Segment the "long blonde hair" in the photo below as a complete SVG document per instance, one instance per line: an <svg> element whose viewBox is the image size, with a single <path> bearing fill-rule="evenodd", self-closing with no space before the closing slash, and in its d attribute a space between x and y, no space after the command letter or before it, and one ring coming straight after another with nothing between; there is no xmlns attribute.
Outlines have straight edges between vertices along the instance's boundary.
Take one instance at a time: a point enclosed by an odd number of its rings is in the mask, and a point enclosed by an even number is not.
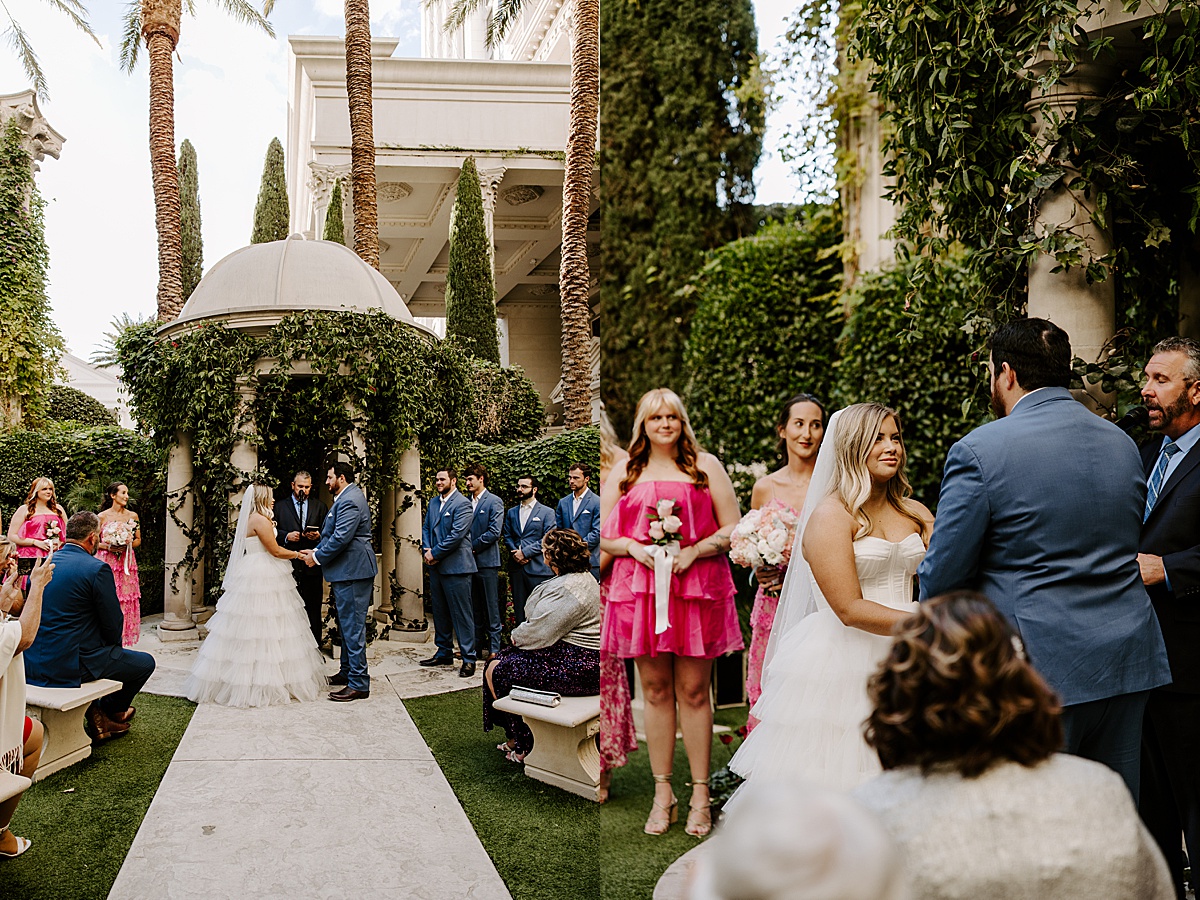
<svg viewBox="0 0 1200 900"><path fill-rule="evenodd" d="M257 483L254 487L252 512L260 514L274 522L271 504L273 497L273 492L269 486Z"/></svg>
<svg viewBox="0 0 1200 900"><path fill-rule="evenodd" d="M675 464L680 471L688 475L697 487L704 488L708 485L707 475L698 467L698 457L701 451L682 401L676 393L667 388L657 388L646 392L638 402L633 428L633 439L629 447L629 458L625 475L620 485L621 492L625 493L635 484L649 461L650 453L650 444L645 428L646 420L664 406L679 418L681 425L681 432L676 444Z"/></svg>
<svg viewBox="0 0 1200 900"><path fill-rule="evenodd" d="M867 468L868 457L885 420L890 416L895 420L900 439L899 467L897 472L884 486L886 501L898 512L915 523L924 538L925 522L908 500L913 491L905 473L906 455L902 434L900 417L895 410L878 403L862 403L849 406L841 412L834 447L833 491L860 526L855 535L856 540L870 533L874 527L870 517L863 508L872 494L873 480Z"/></svg>
<svg viewBox="0 0 1200 900"><path fill-rule="evenodd" d="M52 492L52 496L48 506L52 512L57 513L59 508L56 491L53 481L49 477L41 476L34 479L26 499L26 507L30 516L35 515L39 491L48 486Z"/></svg>

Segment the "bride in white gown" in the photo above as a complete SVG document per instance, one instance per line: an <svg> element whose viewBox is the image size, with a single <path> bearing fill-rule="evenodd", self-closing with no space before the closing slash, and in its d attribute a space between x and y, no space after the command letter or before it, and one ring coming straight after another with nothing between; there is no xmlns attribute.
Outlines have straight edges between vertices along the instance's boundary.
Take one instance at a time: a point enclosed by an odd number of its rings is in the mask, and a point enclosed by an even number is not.
<svg viewBox="0 0 1200 900"><path fill-rule="evenodd" d="M304 606L293 579L291 561L300 555L277 544L272 515L274 496L265 485L250 485L243 496L234 543L215 614L208 622L208 635L185 682L185 694L190 700L239 707L255 707L286 703L292 700L315 700L327 681L323 671L323 660L310 629Z"/></svg>
<svg viewBox="0 0 1200 900"><path fill-rule="evenodd" d="M875 403L852 405L832 417L816 464L791 559L803 562L789 568L766 658L762 696L751 712L760 722L731 760L730 769L748 779L770 781L806 780L834 790L849 791L880 771L879 760L863 739L862 726L871 709L865 683L888 652L892 627L914 610L912 581L932 530L933 517L927 508L907 496L912 492L904 473L905 454L896 411Z"/></svg>

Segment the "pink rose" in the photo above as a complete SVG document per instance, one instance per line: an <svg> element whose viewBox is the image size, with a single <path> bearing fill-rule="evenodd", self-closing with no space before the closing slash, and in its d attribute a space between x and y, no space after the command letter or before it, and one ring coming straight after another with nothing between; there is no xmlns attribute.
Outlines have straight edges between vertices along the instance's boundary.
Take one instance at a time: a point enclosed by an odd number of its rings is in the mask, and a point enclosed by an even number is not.
<svg viewBox="0 0 1200 900"><path fill-rule="evenodd" d="M660 499L656 505L656 513L661 518L665 518L669 516L673 513L676 504L674 500L670 499Z"/></svg>
<svg viewBox="0 0 1200 900"><path fill-rule="evenodd" d="M682 523L680 517L673 515L667 515L662 521L662 526L665 531L673 534L677 534L681 531Z"/></svg>
<svg viewBox="0 0 1200 900"><path fill-rule="evenodd" d="M657 541L663 539L665 535L662 521L652 521L649 526L649 535L651 539Z"/></svg>

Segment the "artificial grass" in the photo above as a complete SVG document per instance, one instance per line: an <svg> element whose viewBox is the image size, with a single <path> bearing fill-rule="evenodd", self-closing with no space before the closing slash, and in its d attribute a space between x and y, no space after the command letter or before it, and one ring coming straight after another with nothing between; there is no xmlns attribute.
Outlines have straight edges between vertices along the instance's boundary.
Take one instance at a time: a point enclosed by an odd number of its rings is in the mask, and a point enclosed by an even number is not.
<svg viewBox="0 0 1200 900"><path fill-rule="evenodd" d="M591 900L599 894L600 873L598 856L599 810L597 804L524 776L522 767L508 761L495 745L504 739L504 732L498 728L486 733L482 730L481 690L475 689L406 700L405 705L437 761L514 900Z"/></svg>
<svg viewBox="0 0 1200 900"><path fill-rule="evenodd" d="M34 784L23 798L11 825L16 834L32 839L32 848L15 860L0 861L0 896L9 900L102 900L107 896L196 706L184 699L140 694L136 700L137 714L129 734L96 747L89 758Z"/></svg>
<svg viewBox="0 0 1200 900"><path fill-rule="evenodd" d="M687 759L681 739L677 744L673 767L675 792L679 799L679 820L662 836L645 835L643 829L653 801L654 784L645 745L629 755L627 766L614 770L609 800L600 808L600 897L604 900L646 900L652 896L657 881L674 861L699 843L698 839L685 833L686 806L692 790L684 785L689 780ZM727 764L739 741L735 736L728 745L714 735L711 768L713 772ZM715 722L735 729L745 724L749 708L743 707L716 711Z"/></svg>

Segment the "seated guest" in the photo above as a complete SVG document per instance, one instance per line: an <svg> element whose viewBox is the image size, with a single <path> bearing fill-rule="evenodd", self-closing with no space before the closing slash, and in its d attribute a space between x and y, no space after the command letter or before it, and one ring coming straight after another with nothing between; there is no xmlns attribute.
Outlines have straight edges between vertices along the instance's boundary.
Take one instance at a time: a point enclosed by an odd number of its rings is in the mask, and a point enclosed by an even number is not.
<svg viewBox="0 0 1200 900"><path fill-rule="evenodd" d="M1057 900L1131 898L1171 900L1175 894L1164 860L1139 817L1123 779L1101 763L1057 752L1064 744L1059 701L1026 660L1019 639L1003 616L980 593L953 592L926 602L897 627L891 651L867 686L874 708L866 722L866 740L878 754L884 773L856 789L854 796L878 816L901 850L914 896L934 900L1040 897Z"/></svg>
<svg viewBox="0 0 1200 900"><path fill-rule="evenodd" d="M19 586L15 545L6 539L0 538L0 635L0 769L31 778L36 770L42 749L44 731L41 723L25 715L25 689L24 652L33 642L39 627L44 589L54 573L53 551L34 569L28 580L28 598L23 598ZM30 848L31 840L13 835L9 826L23 793L0 803L0 859L15 858Z"/></svg>
<svg viewBox="0 0 1200 900"><path fill-rule="evenodd" d="M93 556L100 539L99 519L93 512L83 511L72 516L66 524L66 544L55 556L57 575L45 591L39 636L25 654L26 678L30 684L49 687L79 687L82 682L105 678L121 681L123 688L94 702L87 711L87 725L94 740L101 741L127 733L135 710L131 702L153 672L156 663L150 654L122 648L123 619L111 568Z"/></svg>
<svg viewBox="0 0 1200 900"><path fill-rule="evenodd" d="M527 599L525 621L510 633L513 646L502 648L485 669L484 690L484 731L500 724L509 740L497 746L514 762L522 762L534 743L532 734L521 718L493 708L494 699L507 695L513 686L556 692L566 696L589 696L599 694L599 652L600 624L599 585L591 575L588 545L575 531L553 528L542 538L541 553L555 576L540 584Z"/></svg>

